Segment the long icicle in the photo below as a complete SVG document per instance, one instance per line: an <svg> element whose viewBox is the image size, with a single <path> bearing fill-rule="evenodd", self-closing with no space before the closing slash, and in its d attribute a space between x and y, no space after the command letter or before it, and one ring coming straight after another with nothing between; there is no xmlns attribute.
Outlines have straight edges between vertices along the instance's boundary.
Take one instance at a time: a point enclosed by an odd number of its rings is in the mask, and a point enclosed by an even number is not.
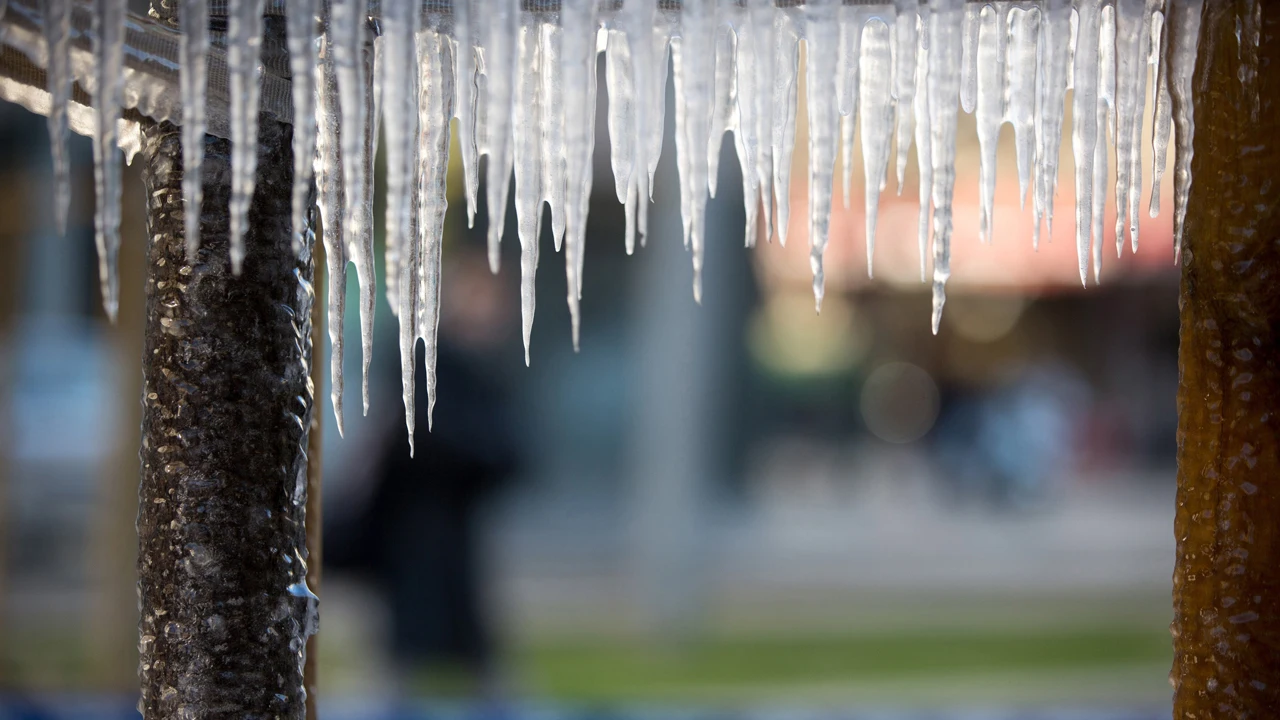
<svg viewBox="0 0 1280 720"><path fill-rule="evenodd" d="M485 85L486 151L488 158L486 173L486 193L489 222L487 237L488 258L491 271L497 273L500 264L499 244L504 228L512 170L511 129L514 65L518 0L494 0L485 14L486 29Z"/></svg>
<svg viewBox="0 0 1280 720"><path fill-rule="evenodd" d="M248 212L256 182L258 143L258 110L260 94L260 55L263 31L265 0L229 0L228 43L227 61L230 84L232 166L230 210L230 254L233 273L240 274L246 254L245 235L248 230Z"/></svg>
<svg viewBox="0 0 1280 720"><path fill-rule="evenodd" d="M419 100L418 104L419 142L419 160L421 168L421 199L419 223L420 263L418 328L416 334L423 340L428 402L428 430L432 425L437 383L438 328L440 315L442 249L444 237L444 223L447 206L446 182L449 162L450 140L449 118L453 117L456 92L453 83L455 77L449 39L439 28L430 28L419 34Z"/></svg>
<svg viewBox="0 0 1280 720"><path fill-rule="evenodd" d="M47 119L53 162L55 187L53 203L55 225L59 234L65 234L70 206L70 160L67 147L69 138L68 111L73 82L70 64L70 49L72 0L46 0L44 7L44 31L48 55L47 78L51 102ZM99 262L106 262L104 255Z"/></svg>
<svg viewBox="0 0 1280 720"><path fill-rule="evenodd" d="M343 409L344 375L343 371L344 351L343 329L345 316L347 267L348 262L344 231L346 220L343 151L340 138L342 124L333 25L325 22L326 28L320 39L320 48L314 73L317 90L315 109L317 129L317 152L315 158L315 173L317 184L317 202L320 213L326 261L328 308L328 332L330 344L330 369L331 401L340 437L344 432Z"/></svg>
<svg viewBox="0 0 1280 720"><path fill-rule="evenodd" d="M292 97L295 117L306 119L314 116L316 51L314 39L317 15L316 0L287 0L287 38L292 79ZM298 253L302 250L303 237L307 229L307 214L310 208L311 187L314 174L314 158L316 150L316 124L304 121L295 123L293 135L294 171L291 203L294 253Z"/></svg>
<svg viewBox="0 0 1280 720"><path fill-rule="evenodd" d="M1097 121L1099 47L1101 0L1081 0L1078 5L1078 20L1077 43L1074 54L1074 69L1072 146L1075 160L1076 215L1076 239L1078 266L1082 286L1087 284L1090 233L1092 226L1094 177L1092 168L1099 129Z"/></svg>
<svg viewBox="0 0 1280 720"><path fill-rule="evenodd" d="M806 88L809 140L809 216L810 262L816 311L820 311L825 289L823 259L828 243L839 126L837 63L839 51L838 0L811 0L806 7L807 39L808 44Z"/></svg>
<svg viewBox="0 0 1280 720"><path fill-rule="evenodd" d="M190 0L179 7L179 20L182 31L179 38L182 62L180 68L180 89L182 100L182 138L184 173L183 177L185 242L188 262L195 263L200 241L200 221L203 197L202 168L205 150L207 75L207 56L209 45L209 13L208 0Z"/></svg>
<svg viewBox="0 0 1280 720"><path fill-rule="evenodd" d="M952 230L952 202L955 178L955 140L958 111L957 100L960 93L962 49L960 16L965 12L962 0L930 0L929 57L928 85L931 139L934 265L932 327L934 334L938 332L945 300L945 286L950 276L950 250Z"/></svg>
<svg viewBox="0 0 1280 720"><path fill-rule="evenodd" d="M93 139L94 169L97 204L95 219L95 238L101 266L106 272L100 274L105 310L109 319L114 322L117 316L119 301L119 282L117 263L120 244L121 160L118 144L118 124L123 97L126 0L95 0L93 17L95 40L94 46L95 76L93 98L96 126Z"/></svg>

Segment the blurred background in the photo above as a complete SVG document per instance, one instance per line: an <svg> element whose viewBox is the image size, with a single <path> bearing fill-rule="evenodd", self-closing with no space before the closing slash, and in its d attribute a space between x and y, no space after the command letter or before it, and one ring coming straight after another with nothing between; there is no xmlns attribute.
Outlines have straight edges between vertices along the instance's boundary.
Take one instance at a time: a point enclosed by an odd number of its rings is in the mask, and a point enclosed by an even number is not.
<svg viewBox="0 0 1280 720"><path fill-rule="evenodd" d="M501 274L487 272L482 220L468 230L456 151L447 221L438 398L433 432L419 416L417 461L407 459L394 324L380 284L369 415L361 418L355 273L348 287L345 438L339 438L324 388L325 559L319 680L329 717L370 717L390 707L610 708L615 714L897 709L911 717L987 717L1047 708L1073 708L1071 717L1158 717L1169 705L1178 269L1174 266L1169 214L1143 224L1140 253L1104 251L1103 284L1082 291L1076 271L1070 137L1063 144L1055 230L1032 250L1030 210L1020 211L1010 126L1002 130L994 242L978 241L978 150L971 116L961 114L952 283L940 333L931 335L929 288L919 278L914 152L900 195L892 176L881 201L874 281L867 278L860 152L847 209L837 182L824 311L814 314L807 254L807 141L802 84L787 240L744 251L741 178L730 139L722 149L717 196L708 206L704 300L693 303L689 254L683 249L670 117L645 247L628 258L609 166L603 73L584 285L581 352L572 351L562 261L545 233L530 368L521 353L514 209L508 209ZM137 167L126 170L120 323L111 327L100 310L94 249L91 144L73 139L73 203L66 238L54 232L46 120L0 103L0 717L37 707L131 709L137 668L134 563L145 227L144 198Z"/></svg>

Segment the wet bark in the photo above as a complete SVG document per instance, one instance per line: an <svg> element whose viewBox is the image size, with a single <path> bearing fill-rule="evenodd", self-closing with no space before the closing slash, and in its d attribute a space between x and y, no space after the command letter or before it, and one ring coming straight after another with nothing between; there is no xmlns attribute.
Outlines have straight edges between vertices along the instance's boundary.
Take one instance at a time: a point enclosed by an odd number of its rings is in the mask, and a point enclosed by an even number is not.
<svg viewBox="0 0 1280 720"><path fill-rule="evenodd" d="M314 263L311 237L300 258L291 249L290 191L292 175L291 127L261 116L257 188L251 207L246 259L241 276L232 276L229 260L230 143L207 135L200 254L195 264L185 258L180 131L170 124L148 126L142 159L148 206L142 476L138 503L141 711L144 718L304 718L303 662L307 631L314 626L315 601L307 588L305 520L308 446L314 389L310 378ZM172 2L153 8L162 20L174 20ZM269 23L268 34L283 26Z"/></svg>
<svg viewBox="0 0 1280 720"><path fill-rule="evenodd" d="M1195 150L1183 258L1178 435L1177 556L1174 578L1174 659L1175 719L1280 718L1280 414L1280 115L1280 6L1260 1L1206 1L1195 82ZM1249 42L1254 29L1259 41Z"/></svg>

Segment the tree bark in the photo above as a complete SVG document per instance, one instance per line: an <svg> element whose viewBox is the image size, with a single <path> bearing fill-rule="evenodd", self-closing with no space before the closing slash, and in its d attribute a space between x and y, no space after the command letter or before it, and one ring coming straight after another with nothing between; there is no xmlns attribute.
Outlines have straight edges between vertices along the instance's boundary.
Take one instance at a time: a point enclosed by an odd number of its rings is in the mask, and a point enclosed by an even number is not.
<svg viewBox="0 0 1280 720"><path fill-rule="evenodd" d="M1280 718L1280 486L1280 246L1280 65L1280 6L1258 0L1209 0L1205 5L1195 81L1195 129L1193 175L1182 260L1177 512L1175 523L1177 555L1174 579L1174 659L1175 719Z"/></svg>
<svg viewBox="0 0 1280 720"><path fill-rule="evenodd" d="M142 159L148 206L142 474L138 514L141 712L144 718L304 718L303 668L306 640L315 620L315 601L307 586L305 521L308 445L314 390L310 380L314 264L311 239L299 257L291 249L290 189L292 178L291 127L261 116L256 191L251 206L246 259L241 276L232 276L229 260L230 143L207 135L200 252L194 265L185 260L180 131L169 123L148 126ZM174 3L164 0L152 8L162 20L174 21ZM284 47L282 36L264 40L264 49ZM269 36L284 25L268 23Z"/></svg>

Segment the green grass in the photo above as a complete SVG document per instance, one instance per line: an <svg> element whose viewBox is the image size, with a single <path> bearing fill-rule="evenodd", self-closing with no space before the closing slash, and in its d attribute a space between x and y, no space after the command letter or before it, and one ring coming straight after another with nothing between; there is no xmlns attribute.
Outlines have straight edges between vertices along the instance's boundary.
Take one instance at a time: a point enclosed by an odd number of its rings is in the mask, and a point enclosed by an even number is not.
<svg viewBox="0 0 1280 720"><path fill-rule="evenodd" d="M1003 699L1015 687L1036 698L1035 685L1056 685L1060 691L1049 694L1071 700L1071 685L1097 686L1095 676L1138 676L1135 698L1160 692L1172 656L1167 633L1121 627L1065 630L951 631L795 638L721 638L665 649L619 640L540 642L519 649L514 656L520 675L536 694L575 701L720 700L741 698L899 697L909 700L920 688L962 687L981 700L984 687ZM1124 695L1125 681L1112 689Z"/></svg>

